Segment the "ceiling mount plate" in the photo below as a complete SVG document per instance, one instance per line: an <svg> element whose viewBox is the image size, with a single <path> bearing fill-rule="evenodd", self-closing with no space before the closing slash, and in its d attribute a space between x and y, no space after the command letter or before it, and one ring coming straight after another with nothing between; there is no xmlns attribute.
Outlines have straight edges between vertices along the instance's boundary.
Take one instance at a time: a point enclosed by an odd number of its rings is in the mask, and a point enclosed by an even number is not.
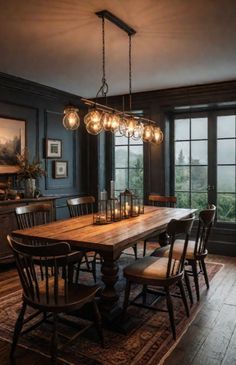
<svg viewBox="0 0 236 365"><path fill-rule="evenodd" d="M108 20L114 24L118 27L123 30L130 36L134 35L136 32L136 31L124 22L119 18L117 17L113 14L107 10L103 10L95 13L98 17L107 19Z"/></svg>

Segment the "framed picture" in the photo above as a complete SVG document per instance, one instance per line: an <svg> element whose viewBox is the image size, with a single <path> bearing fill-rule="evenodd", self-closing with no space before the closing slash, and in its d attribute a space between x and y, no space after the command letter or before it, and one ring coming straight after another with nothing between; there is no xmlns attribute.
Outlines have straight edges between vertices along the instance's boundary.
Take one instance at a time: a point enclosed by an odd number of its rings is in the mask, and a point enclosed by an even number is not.
<svg viewBox="0 0 236 365"><path fill-rule="evenodd" d="M21 154L24 152L25 146L26 132L25 134L26 123L25 121L5 118L0 117L0 174L8 174L17 173L18 169L16 154Z"/></svg>
<svg viewBox="0 0 236 365"><path fill-rule="evenodd" d="M61 158L62 156L62 140L58 139L46 139L46 158Z"/></svg>
<svg viewBox="0 0 236 365"><path fill-rule="evenodd" d="M64 178L68 177L68 161L54 161L53 177L56 179L63 178Z"/></svg>

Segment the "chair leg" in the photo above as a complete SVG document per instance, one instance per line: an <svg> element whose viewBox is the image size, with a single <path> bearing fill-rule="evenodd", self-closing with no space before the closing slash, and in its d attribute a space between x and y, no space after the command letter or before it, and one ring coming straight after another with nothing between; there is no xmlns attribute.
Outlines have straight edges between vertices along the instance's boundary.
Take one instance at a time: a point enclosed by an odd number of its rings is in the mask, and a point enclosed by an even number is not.
<svg viewBox="0 0 236 365"><path fill-rule="evenodd" d="M87 255L86 251L84 254L84 255L86 266L88 271L91 270L90 267Z"/></svg>
<svg viewBox="0 0 236 365"><path fill-rule="evenodd" d="M53 331L51 343L51 359L53 364L56 364L57 360L57 343L58 339L57 330L57 324L58 320L57 315L56 313L53 313Z"/></svg>
<svg viewBox="0 0 236 365"><path fill-rule="evenodd" d="M147 285L143 285L142 295L143 299L143 304L146 305L147 291Z"/></svg>
<svg viewBox="0 0 236 365"><path fill-rule="evenodd" d="M194 279L195 286L196 290L197 299L199 302L200 298L200 294L199 285L198 279L197 266L197 262L195 261L191 261L192 270Z"/></svg>
<svg viewBox="0 0 236 365"><path fill-rule="evenodd" d="M181 295L185 308L187 316L188 317L190 316L188 304L186 296L185 291L183 284L182 279L181 279L178 284L180 289Z"/></svg>
<svg viewBox="0 0 236 365"><path fill-rule="evenodd" d="M98 334L99 337L101 342L101 345L104 349L104 336L102 326L102 322L101 317L97 304L95 300L94 299L92 303L93 307L94 317L94 321Z"/></svg>
<svg viewBox="0 0 236 365"><path fill-rule="evenodd" d="M147 242L147 240L144 240L143 249L143 258L146 254Z"/></svg>
<svg viewBox="0 0 236 365"><path fill-rule="evenodd" d="M137 244L134 244L132 248L133 248L135 259L136 261L138 257Z"/></svg>
<svg viewBox="0 0 236 365"><path fill-rule="evenodd" d="M173 305L171 297L169 290L169 288L165 288L166 294L167 305L169 316L171 327L173 335L174 340L176 340L176 333L174 317Z"/></svg>
<svg viewBox="0 0 236 365"><path fill-rule="evenodd" d="M95 252L94 257L92 263L92 273L94 280L95 284L96 282L96 254Z"/></svg>
<svg viewBox="0 0 236 365"><path fill-rule="evenodd" d="M209 288L209 281L206 267L205 262L203 257L201 260L201 264L205 280L205 281L207 288L208 290Z"/></svg>
<svg viewBox="0 0 236 365"><path fill-rule="evenodd" d="M184 275L184 277L186 285L188 291L189 297L191 304L192 306L193 304L193 299L191 287L189 277L187 272L185 270Z"/></svg>
<svg viewBox="0 0 236 365"><path fill-rule="evenodd" d="M13 340L10 353L10 355L11 359L14 355L14 354L18 340L20 334L22 329L23 324L24 316L26 309L27 306L25 302L23 302L22 307L19 314L18 318L16 322L13 336Z"/></svg>
<svg viewBox="0 0 236 365"><path fill-rule="evenodd" d="M127 279L126 281L125 294L123 306L123 316L125 316L129 302L130 291L131 289L131 284L129 280Z"/></svg>

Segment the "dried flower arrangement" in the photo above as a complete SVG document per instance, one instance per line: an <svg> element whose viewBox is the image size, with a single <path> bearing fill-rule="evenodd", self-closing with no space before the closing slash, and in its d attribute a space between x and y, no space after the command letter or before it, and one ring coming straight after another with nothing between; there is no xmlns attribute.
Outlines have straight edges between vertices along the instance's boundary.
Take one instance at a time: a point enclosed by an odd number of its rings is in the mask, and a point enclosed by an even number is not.
<svg viewBox="0 0 236 365"><path fill-rule="evenodd" d="M18 177L19 182L20 181L28 179L36 179L42 176L46 176L46 172L41 166L41 162L39 161L33 160L30 164L29 159L29 154L27 149L25 149L22 154L18 154L16 155L19 167L19 169L17 173Z"/></svg>

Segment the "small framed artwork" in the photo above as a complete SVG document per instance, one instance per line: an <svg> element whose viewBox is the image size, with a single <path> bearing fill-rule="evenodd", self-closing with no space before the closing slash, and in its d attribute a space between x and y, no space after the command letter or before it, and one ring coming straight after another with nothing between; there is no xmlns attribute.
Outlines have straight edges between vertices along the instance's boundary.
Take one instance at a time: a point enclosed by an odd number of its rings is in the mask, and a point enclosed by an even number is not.
<svg viewBox="0 0 236 365"><path fill-rule="evenodd" d="M68 177L68 161L54 161L53 176L55 179L66 178Z"/></svg>
<svg viewBox="0 0 236 365"><path fill-rule="evenodd" d="M58 139L46 139L46 158L61 158L62 156L62 140Z"/></svg>
<svg viewBox="0 0 236 365"><path fill-rule="evenodd" d="M24 152L26 141L26 122L22 120L17 120L8 118L4 118L0 117L0 174L8 174L17 173L19 168L16 155Z"/></svg>

